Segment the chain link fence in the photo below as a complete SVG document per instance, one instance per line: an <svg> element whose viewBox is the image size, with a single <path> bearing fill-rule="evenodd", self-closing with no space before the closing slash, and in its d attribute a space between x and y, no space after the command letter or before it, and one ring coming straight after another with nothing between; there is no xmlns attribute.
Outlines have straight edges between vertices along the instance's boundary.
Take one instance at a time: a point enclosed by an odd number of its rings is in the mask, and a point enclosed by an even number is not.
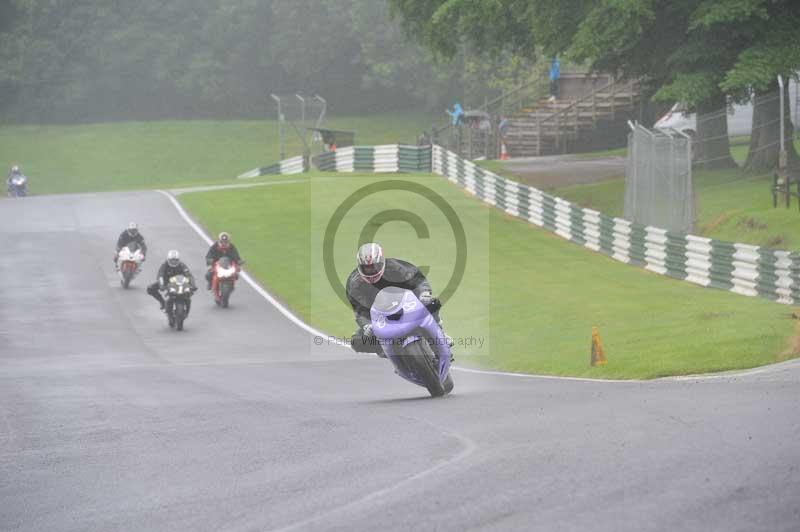
<svg viewBox="0 0 800 532"><path fill-rule="evenodd" d="M657 123L656 127L671 128L693 136L693 156L695 165L708 166L720 162L730 161L731 154L738 165L743 164L747 156L757 157L763 152L774 152L780 149L779 123L780 93L774 93L753 96L749 101L731 104L712 112L700 115L688 112L685 105L677 105ZM789 96L786 102L787 119L786 137L787 141L800 140L800 93L794 80L789 81ZM707 135L701 139L697 136L698 129L720 130L714 124L724 119L727 123L726 131L716 135ZM762 140L757 145L751 146L752 137ZM752 119L757 115L764 117L756 122ZM725 149L729 145L730 151Z"/></svg>
<svg viewBox="0 0 800 532"><path fill-rule="evenodd" d="M691 153L692 149L690 136L674 130L651 130L639 125L631 125L631 131L628 137L628 151L625 178L625 190L624 215L626 219L643 225L663 228L669 231L688 233L693 231L695 218L695 203L692 176Z"/></svg>

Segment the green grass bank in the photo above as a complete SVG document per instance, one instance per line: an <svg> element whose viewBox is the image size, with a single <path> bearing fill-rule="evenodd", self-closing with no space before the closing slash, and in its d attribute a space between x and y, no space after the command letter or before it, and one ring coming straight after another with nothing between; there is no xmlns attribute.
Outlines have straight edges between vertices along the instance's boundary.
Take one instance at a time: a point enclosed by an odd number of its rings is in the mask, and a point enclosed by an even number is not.
<svg viewBox="0 0 800 532"><path fill-rule="evenodd" d="M243 191L231 190L181 195L180 200L211 233L229 230L248 261L249 270L306 321L326 331L347 336L354 330L351 311L340 301L326 278L323 238L335 211L348 196L370 184L387 190L393 181L402 180L424 186L451 205L464 229L468 250L463 280L443 311L447 331L457 339L484 338L485 345L456 348L459 364L513 371L602 378L648 378L753 367L797 356L791 346L794 327L790 308L772 302L694 286L616 262L484 205L437 176L384 177L335 174L327 177L313 176L300 183ZM437 292L444 289L456 264L457 248L451 223L434 204L407 191L381 190L358 203L343 217L336 235L331 258L342 281L353 268L355 248L363 235L373 232L389 254L431 267L429 276ZM598 326L610 361L606 367L589 367L590 327ZM397 208L413 212L426 223L427 233L418 234L410 224L387 216Z"/></svg>
<svg viewBox="0 0 800 532"><path fill-rule="evenodd" d="M277 122L268 120L255 121L175 121L108 123L68 126L0 126L0 168L5 170L18 163L30 178L31 194L66 193L196 185L230 179L248 170L278 161L280 152ZM386 114L328 118L324 127L355 131L357 142L366 145L413 142L422 130L430 127L430 116L422 113L390 113ZM288 125L285 132L287 158L302 154L302 142Z"/></svg>

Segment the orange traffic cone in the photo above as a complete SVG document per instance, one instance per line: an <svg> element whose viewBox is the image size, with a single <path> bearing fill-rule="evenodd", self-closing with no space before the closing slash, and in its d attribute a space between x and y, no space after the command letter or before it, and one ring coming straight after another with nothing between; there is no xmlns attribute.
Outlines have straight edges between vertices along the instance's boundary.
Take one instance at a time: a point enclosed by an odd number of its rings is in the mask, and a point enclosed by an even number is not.
<svg viewBox="0 0 800 532"><path fill-rule="evenodd" d="M591 366L604 365L608 363L603 349L602 344L597 327L592 327L591 356L590 362Z"/></svg>
<svg viewBox="0 0 800 532"><path fill-rule="evenodd" d="M501 141L500 145L501 149L500 154L500 160L507 160L509 159L509 155L506 146L505 142Z"/></svg>

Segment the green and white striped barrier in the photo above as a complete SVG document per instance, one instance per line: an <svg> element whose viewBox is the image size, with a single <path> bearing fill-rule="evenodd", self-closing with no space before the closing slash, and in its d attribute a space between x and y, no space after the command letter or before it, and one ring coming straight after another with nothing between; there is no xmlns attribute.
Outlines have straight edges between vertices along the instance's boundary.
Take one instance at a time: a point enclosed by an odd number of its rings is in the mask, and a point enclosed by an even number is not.
<svg viewBox="0 0 800 532"><path fill-rule="evenodd" d="M593 210L580 207L560 198L549 195L533 187L505 179L476 165L441 147L435 145L432 150L432 171L467 190L481 200L517 217L555 233L564 238L622 262L642 267L654 272L700 285L713 287L749 296L759 296L787 304L800 303L800 254L744 244L727 242L691 235L672 233L662 229L636 224L620 218L614 218Z"/></svg>
<svg viewBox="0 0 800 532"><path fill-rule="evenodd" d="M431 171L431 154L432 148L429 146L423 147L399 145L382 145L378 146L358 146L339 148L334 152L323 153L316 158L317 169L324 171L347 172L396 173L427 173Z"/></svg>
<svg viewBox="0 0 800 532"><path fill-rule="evenodd" d="M290 175L304 173L307 169L307 165L303 156L299 156L288 159L286 159L277 163L250 171L238 176L238 179L246 179L258 177L266 175Z"/></svg>

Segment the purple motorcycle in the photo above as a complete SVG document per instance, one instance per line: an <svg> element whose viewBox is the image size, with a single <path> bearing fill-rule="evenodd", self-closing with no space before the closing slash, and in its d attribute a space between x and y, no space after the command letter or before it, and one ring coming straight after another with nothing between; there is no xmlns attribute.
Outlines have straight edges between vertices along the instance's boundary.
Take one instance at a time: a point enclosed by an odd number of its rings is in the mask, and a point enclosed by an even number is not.
<svg viewBox="0 0 800 532"><path fill-rule="evenodd" d="M386 287L379 292L371 308L372 330L376 340L389 360L393 363L397 374L410 382L426 388L433 397L444 396L453 389L453 381L449 373L451 357L450 349L442 330L428 308L422 304L412 291L395 287Z"/></svg>

